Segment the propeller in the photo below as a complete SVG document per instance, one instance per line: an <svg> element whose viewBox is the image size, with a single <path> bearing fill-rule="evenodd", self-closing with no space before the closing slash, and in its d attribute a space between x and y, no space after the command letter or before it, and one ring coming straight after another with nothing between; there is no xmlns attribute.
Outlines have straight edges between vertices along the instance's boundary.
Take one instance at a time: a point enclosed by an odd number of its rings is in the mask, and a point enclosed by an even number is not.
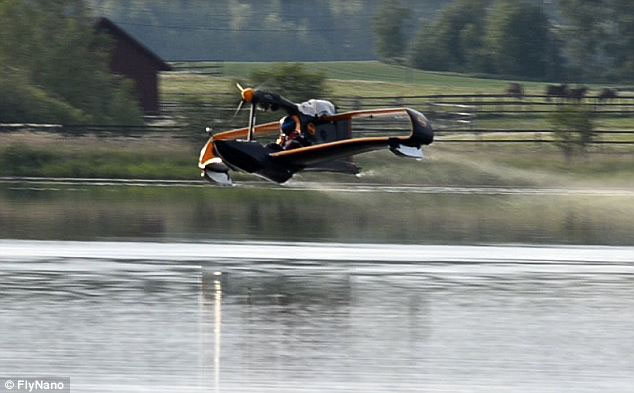
<svg viewBox="0 0 634 393"><path fill-rule="evenodd" d="M241 83L236 83L236 87L238 88L240 92L242 97L234 114L232 118L232 120L234 119L242 108L245 102L250 103L252 103L252 101L255 95L255 89L251 88L244 88L239 84Z"/></svg>
<svg viewBox="0 0 634 393"><path fill-rule="evenodd" d="M255 115L256 103L254 100L256 90L252 88L243 88L240 83L236 83L236 86L239 90L241 94L242 98L239 104L237 109L234 114L234 118L242 108L244 103L251 103L250 107L249 120L247 140L250 141L253 139L255 123L256 113Z"/></svg>

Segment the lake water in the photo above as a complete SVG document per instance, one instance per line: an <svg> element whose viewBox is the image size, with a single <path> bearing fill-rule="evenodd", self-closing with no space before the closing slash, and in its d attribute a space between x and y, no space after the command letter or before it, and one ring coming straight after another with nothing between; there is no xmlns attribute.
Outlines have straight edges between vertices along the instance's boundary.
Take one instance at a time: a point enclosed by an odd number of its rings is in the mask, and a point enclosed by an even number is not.
<svg viewBox="0 0 634 393"><path fill-rule="evenodd" d="M183 187L137 187L13 183L0 185L0 270L0 374L7 376L44 375L71 376L71 391L82 392L520 392L634 392L634 280L633 197L626 192L568 192L552 190L478 190L385 189L373 190L251 187L228 189Z"/></svg>

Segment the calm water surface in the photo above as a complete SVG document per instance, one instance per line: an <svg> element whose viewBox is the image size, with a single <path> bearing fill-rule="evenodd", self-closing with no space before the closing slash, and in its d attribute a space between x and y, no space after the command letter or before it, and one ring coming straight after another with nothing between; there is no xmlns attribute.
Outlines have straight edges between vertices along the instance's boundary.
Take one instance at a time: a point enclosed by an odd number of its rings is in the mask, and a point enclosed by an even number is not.
<svg viewBox="0 0 634 393"><path fill-rule="evenodd" d="M578 195L464 195L347 193L265 189L243 194L234 190L189 190L81 187L34 189L13 186L0 188L0 248L0 370L3 375L70 375L72 391L81 392L535 392L634 392L634 258L631 197Z"/></svg>
<svg viewBox="0 0 634 393"><path fill-rule="evenodd" d="M391 250L390 246L238 243L205 245L210 255L226 251L213 251L226 246L233 256L186 259L175 257L185 245L165 243L114 243L95 245L91 243L1 241L0 276L0 369L8 375L37 374L70 376L74 391L114 392L121 391L164 392L178 391L271 392L516 391L631 391L634 384L634 248L488 247L452 247L412 246L398 258L420 254L420 261L403 262L334 260L331 255L367 255ZM165 257L145 259L133 249L144 249L149 256L163 253ZM255 258L248 249L262 247L262 258ZM282 254L273 260L266 259L271 250ZM533 259L512 260L514 255L528 255ZM28 250L40 250L42 255L29 256ZM302 260L296 253L311 253ZM88 256L98 249L99 258Z"/></svg>

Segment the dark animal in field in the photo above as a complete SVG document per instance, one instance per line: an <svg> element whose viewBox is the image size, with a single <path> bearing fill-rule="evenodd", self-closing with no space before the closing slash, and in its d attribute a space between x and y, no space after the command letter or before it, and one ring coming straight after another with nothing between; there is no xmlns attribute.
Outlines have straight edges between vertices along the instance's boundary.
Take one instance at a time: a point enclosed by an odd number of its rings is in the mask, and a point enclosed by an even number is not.
<svg viewBox="0 0 634 393"><path fill-rule="evenodd" d="M518 99L522 99L524 95L524 90L522 85L518 83L510 83L506 90L506 94L510 97L513 97Z"/></svg>
<svg viewBox="0 0 634 393"><path fill-rule="evenodd" d="M567 84L561 84L559 85L547 85L545 90L546 100L549 101L552 97L561 99L569 97L570 90Z"/></svg>
<svg viewBox="0 0 634 393"><path fill-rule="evenodd" d="M616 89L608 88L603 88L600 92L597 97L599 102L601 102L605 100L609 100L614 99L618 97L618 93Z"/></svg>
<svg viewBox="0 0 634 393"><path fill-rule="evenodd" d="M584 86L580 86L575 88L569 89L568 96L568 98L573 99L571 100L581 101L585 96L588 90L588 88Z"/></svg>

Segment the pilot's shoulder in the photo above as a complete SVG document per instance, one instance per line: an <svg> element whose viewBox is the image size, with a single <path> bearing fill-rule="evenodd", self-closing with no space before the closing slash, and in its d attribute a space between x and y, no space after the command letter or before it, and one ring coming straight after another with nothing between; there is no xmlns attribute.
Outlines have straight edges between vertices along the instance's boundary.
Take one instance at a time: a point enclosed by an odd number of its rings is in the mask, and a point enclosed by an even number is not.
<svg viewBox="0 0 634 393"><path fill-rule="evenodd" d="M317 117L327 116L334 115L336 111L335 105L331 102L326 100L312 99L299 104L298 108L301 113L308 116Z"/></svg>

